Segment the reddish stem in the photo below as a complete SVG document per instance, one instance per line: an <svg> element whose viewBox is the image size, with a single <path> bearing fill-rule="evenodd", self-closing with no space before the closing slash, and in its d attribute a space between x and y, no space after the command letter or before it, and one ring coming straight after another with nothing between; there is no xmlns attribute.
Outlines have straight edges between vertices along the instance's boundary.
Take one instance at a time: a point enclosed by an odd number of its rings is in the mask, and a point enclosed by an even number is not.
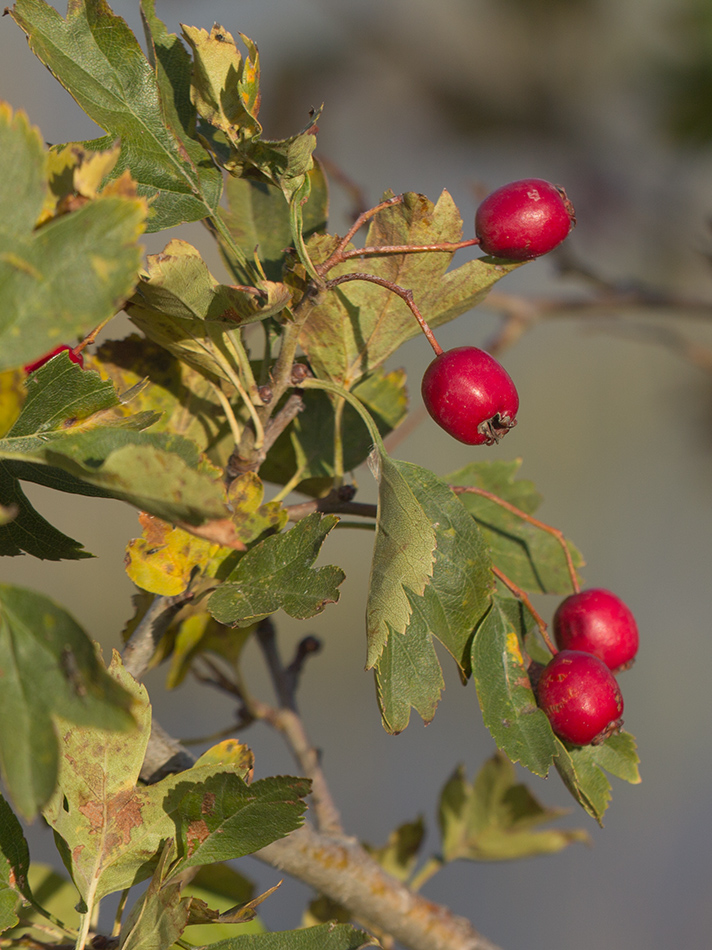
<svg viewBox="0 0 712 950"><path fill-rule="evenodd" d="M435 338L431 329L419 310L414 300L412 291L403 288L387 279L366 273L349 273L326 282L326 287L330 289L349 281L361 280L373 283L386 288L401 298L410 309L437 356L441 355L443 351Z"/></svg>
<svg viewBox="0 0 712 950"><path fill-rule="evenodd" d="M520 600L529 611L537 624L541 635L547 647L554 656L559 652L549 636L547 624L533 606L530 599L524 590L519 587L497 568L493 564L492 571L497 578L513 593L516 598Z"/></svg>
<svg viewBox="0 0 712 950"><path fill-rule="evenodd" d="M384 254L409 253L419 253L436 251L451 253L463 248L480 244L478 237L457 242L446 242L424 245L392 245L370 246L362 248L356 248L349 251L343 251L337 263L342 261L367 255L371 256Z"/></svg>
<svg viewBox="0 0 712 950"><path fill-rule="evenodd" d="M357 219L336 248L329 257L315 268L319 276L323 276L336 264L342 261L345 248L360 228L380 211L402 202L404 196L401 194L392 197L383 201L359 215Z"/></svg>
<svg viewBox="0 0 712 950"><path fill-rule="evenodd" d="M456 494L470 493L479 495L488 499L535 527L551 534L561 545L566 561L573 589L576 594L580 591L580 586L569 548L563 534L559 529L542 522L496 495L486 490L471 486L450 486Z"/></svg>

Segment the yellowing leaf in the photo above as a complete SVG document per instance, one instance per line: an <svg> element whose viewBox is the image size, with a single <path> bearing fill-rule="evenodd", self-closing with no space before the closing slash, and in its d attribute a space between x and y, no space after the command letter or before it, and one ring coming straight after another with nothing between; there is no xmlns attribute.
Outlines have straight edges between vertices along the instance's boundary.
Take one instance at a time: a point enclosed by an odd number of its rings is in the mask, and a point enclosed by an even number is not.
<svg viewBox="0 0 712 950"><path fill-rule="evenodd" d="M66 204L62 213L47 220L47 201L51 204L47 153L38 130L31 127L24 113L14 114L6 104L0 104L0 369L22 366L39 357L58 344L84 336L91 329L120 310L135 283L140 261L139 237L143 230L148 205L134 193L101 193ZM74 194L73 168L67 164L58 187Z"/></svg>
<svg viewBox="0 0 712 950"><path fill-rule="evenodd" d="M209 123L226 134L231 141L236 141L244 135L250 136L261 133L261 127L257 119L260 104L259 85L259 58L257 49L248 38L240 34L249 51L248 57L242 57L231 34L216 23L209 34L205 30L187 26L183 26L183 35L194 51L194 67L191 97L199 115Z"/></svg>
<svg viewBox="0 0 712 950"><path fill-rule="evenodd" d="M227 739L210 748L198 758L195 764L196 766L209 765L231 765L248 785L251 781L254 771L254 755L248 746L233 739Z"/></svg>
<svg viewBox="0 0 712 950"><path fill-rule="evenodd" d="M144 530L142 538L131 540L127 546L125 558L126 572L133 582L144 590L164 596L172 596L182 592L186 589L194 569L198 566L203 574L211 577L225 558L233 554L233 550L194 536L142 511L138 516Z"/></svg>
<svg viewBox="0 0 712 950"><path fill-rule="evenodd" d="M288 512L279 502L269 502L263 505L264 486L259 477L254 473L249 472L239 476L229 485L228 500L232 513L232 519L236 527L239 539L247 544L257 538L266 531L279 532L286 526L288 519Z"/></svg>

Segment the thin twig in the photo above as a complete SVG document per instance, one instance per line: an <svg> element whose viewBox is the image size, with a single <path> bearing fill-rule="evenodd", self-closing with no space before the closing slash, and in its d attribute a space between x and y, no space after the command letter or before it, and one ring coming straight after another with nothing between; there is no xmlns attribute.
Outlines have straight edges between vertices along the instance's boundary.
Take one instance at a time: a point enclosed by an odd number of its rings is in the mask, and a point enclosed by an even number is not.
<svg viewBox="0 0 712 950"><path fill-rule="evenodd" d="M268 617L258 628L257 639L266 661L280 706L276 708L257 702L253 704L252 710L261 719L268 722L283 735L305 776L311 780L314 813L319 831L330 834L342 834L343 830L339 813L321 768L319 753L310 742L296 706L296 687L303 663L294 662L287 669L282 664L277 646L274 626Z"/></svg>
<svg viewBox="0 0 712 950"><path fill-rule="evenodd" d="M343 485L322 498L313 499L309 501L295 504L286 507L290 521L298 521L315 512L342 514L376 519L378 507L374 504L353 502L355 491L352 485Z"/></svg>
<svg viewBox="0 0 712 950"><path fill-rule="evenodd" d="M401 193L383 201L359 215L352 226L329 257L323 262L316 266L316 270L319 275L323 277L332 267L342 259L342 254L358 230L379 212L394 205L402 203L404 197Z"/></svg>
<svg viewBox="0 0 712 950"><path fill-rule="evenodd" d="M492 565L492 572L524 605L529 611L537 624L541 635L552 655L556 655L559 652L549 636L547 624L533 606L529 597L526 592L512 581L496 566Z"/></svg>
<svg viewBox="0 0 712 950"><path fill-rule="evenodd" d="M578 593L580 589L578 578L571 554L563 534L560 530L537 519L493 493L474 486L463 486L451 485L450 488L457 494L476 494L489 500L535 527L552 535L560 545L565 557L568 571L574 592Z"/></svg>
<svg viewBox="0 0 712 950"><path fill-rule="evenodd" d="M443 351L435 338L431 329L415 303L412 290L406 289L397 284L384 278L361 272L345 274L328 281L326 287L330 289L348 281L364 281L374 283L387 289L401 298L409 308L437 356L441 355Z"/></svg>
<svg viewBox="0 0 712 950"><path fill-rule="evenodd" d="M122 654L123 663L127 672L137 680L142 678L149 666L159 642L177 614L184 605L194 597L193 592L188 588L176 596L156 596L152 603L125 645Z"/></svg>
<svg viewBox="0 0 712 950"><path fill-rule="evenodd" d="M345 260L367 256L374 256L390 254L403 254L433 252L453 253L463 248L479 245L480 241L477 237L456 242L444 242L422 245L384 245L368 246L361 248L355 248L349 251L343 251L340 258L336 263L340 263Z"/></svg>

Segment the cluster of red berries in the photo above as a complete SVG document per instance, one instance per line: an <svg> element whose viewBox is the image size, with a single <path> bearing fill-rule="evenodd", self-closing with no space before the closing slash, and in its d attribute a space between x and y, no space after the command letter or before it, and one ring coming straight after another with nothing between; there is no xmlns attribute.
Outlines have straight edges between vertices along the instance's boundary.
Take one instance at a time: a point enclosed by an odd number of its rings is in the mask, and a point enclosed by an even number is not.
<svg viewBox="0 0 712 950"><path fill-rule="evenodd" d="M497 442L515 425L519 399L514 383L506 371L493 357L476 347L464 346L440 353L426 370L422 383L423 401L432 418L453 437L468 445L492 444ZM501 187L486 198L476 212L475 229L479 245L486 254L507 260L520 262L533 259L551 251L565 239L576 222L574 208L563 189L540 179L524 179Z"/></svg>
<svg viewBox="0 0 712 950"><path fill-rule="evenodd" d="M622 727L623 699L615 674L632 666L639 644L638 628L632 612L617 596L605 589L589 589L573 594L562 601L554 615L553 632L559 651L541 672L536 687L537 700L558 736L576 745L599 744Z"/></svg>

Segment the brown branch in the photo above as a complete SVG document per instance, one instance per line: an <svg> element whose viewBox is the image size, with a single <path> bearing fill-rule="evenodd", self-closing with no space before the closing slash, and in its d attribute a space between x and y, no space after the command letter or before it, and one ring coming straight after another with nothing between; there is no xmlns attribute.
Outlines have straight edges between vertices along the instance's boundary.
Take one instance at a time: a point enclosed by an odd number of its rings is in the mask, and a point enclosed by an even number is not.
<svg viewBox="0 0 712 950"><path fill-rule="evenodd" d="M307 824L301 829L255 853L254 857L297 878L348 909L349 913L362 925L375 932L389 934L410 950L497 950L496 946L476 931L468 920L453 914L448 908L428 900L388 874L354 838L320 834Z"/></svg>
<svg viewBox="0 0 712 950"><path fill-rule="evenodd" d="M148 668L160 640L181 608L195 596L188 587L183 593L173 596L156 596L154 600L126 643L122 652L122 661L127 672L136 680L140 680Z"/></svg>
<svg viewBox="0 0 712 950"><path fill-rule="evenodd" d="M352 485L343 485L331 491L325 497L291 505L286 507L290 521L298 521L315 512L342 514L375 519L377 515L377 508L376 504L360 503L352 501L355 491Z"/></svg>
<svg viewBox="0 0 712 950"><path fill-rule="evenodd" d="M254 700L250 702L249 709L252 714L276 728L284 737L304 774L312 782L312 800L317 826L321 832L334 834L343 832L340 816L321 768L319 753L310 742L296 707L296 689L306 653L299 663L297 657L287 669L282 664L277 646L274 626L268 617L258 627L257 640L262 650L278 699L279 707L275 708ZM311 655L318 650L310 650Z"/></svg>

